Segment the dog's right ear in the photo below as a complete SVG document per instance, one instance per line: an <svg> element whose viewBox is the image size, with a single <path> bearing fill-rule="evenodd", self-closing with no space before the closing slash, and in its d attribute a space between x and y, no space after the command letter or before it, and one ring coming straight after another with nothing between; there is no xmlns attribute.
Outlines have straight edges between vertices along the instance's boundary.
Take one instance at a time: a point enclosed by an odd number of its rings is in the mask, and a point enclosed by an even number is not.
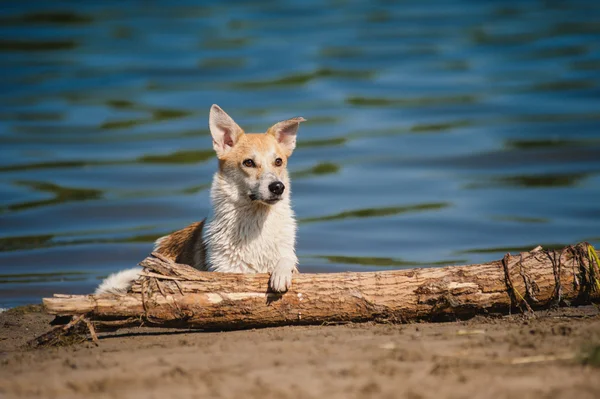
<svg viewBox="0 0 600 399"><path fill-rule="evenodd" d="M219 159L223 156L236 144L240 137L244 134L243 130L239 127L231 117L217 105L213 104L210 110L209 125L213 141L213 146Z"/></svg>

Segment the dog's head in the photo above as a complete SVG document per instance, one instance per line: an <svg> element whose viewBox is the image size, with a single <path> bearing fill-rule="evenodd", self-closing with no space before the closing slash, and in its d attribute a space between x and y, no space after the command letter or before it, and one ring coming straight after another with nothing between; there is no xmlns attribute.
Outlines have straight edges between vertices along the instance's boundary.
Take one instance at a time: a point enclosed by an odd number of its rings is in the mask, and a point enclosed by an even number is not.
<svg viewBox="0 0 600 399"><path fill-rule="evenodd" d="M213 141L213 145L219 160L219 173L235 191L236 199L262 203L271 206L289 195L289 179L286 167L288 158L292 153L296 144L296 137L299 123L305 121L303 117L299 117L279 122L268 129L266 133L254 134L246 134L234 121L230 116L217 105L212 105L210 112L209 125Z"/></svg>

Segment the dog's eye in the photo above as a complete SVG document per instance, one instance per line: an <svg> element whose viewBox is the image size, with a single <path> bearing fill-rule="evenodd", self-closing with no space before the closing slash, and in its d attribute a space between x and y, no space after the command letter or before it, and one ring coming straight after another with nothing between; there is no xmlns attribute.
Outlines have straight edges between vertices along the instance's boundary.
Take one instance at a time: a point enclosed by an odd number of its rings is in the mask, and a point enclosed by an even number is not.
<svg viewBox="0 0 600 399"><path fill-rule="evenodd" d="M275 166L282 166L283 162L281 158L277 158L275 161Z"/></svg>
<svg viewBox="0 0 600 399"><path fill-rule="evenodd" d="M251 159L247 159L243 161L243 165L246 167L254 167L256 166L253 160Z"/></svg>

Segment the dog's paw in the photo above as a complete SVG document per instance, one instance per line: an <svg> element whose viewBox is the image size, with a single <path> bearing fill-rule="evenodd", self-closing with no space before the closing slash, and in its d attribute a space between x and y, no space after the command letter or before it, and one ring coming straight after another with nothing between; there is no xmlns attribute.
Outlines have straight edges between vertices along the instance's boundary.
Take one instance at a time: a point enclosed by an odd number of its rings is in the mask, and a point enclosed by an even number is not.
<svg viewBox="0 0 600 399"><path fill-rule="evenodd" d="M269 282L269 286L272 291L278 293L282 293L287 291L291 287L292 281L292 276L294 269L294 265L289 265L288 262L282 262L280 261L276 268L275 268L271 274Z"/></svg>

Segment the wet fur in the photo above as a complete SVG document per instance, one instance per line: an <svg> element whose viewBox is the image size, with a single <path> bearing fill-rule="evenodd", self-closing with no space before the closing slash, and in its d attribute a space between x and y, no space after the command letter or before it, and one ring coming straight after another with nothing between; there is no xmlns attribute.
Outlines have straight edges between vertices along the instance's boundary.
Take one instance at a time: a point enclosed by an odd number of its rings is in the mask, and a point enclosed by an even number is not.
<svg viewBox="0 0 600 399"><path fill-rule="evenodd" d="M218 106L214 105L211 109L210 125L213 143L219 162L218 172L214 175L211 191L213 214L211 220L196 222L156 241L155 250L179 263L189 264L200 270L242 273L271 273L270 287L275 291L286 291L290 286L292 273L297 272L297 258L295 252L296 222L290 203L290 181L286 167L288 158L295 148L298 125L304 118L296 118L274 124L265 134L247 134ZM274 200L267 187L274 181L282 182L286 190ZM132 281L118 281L118 275L109 276L119 285L130 284ZM243 167L245 159L254 159L255 167ZM117 292L108 287L101 292ZM277 157L283 161L281 165L276 164Z"/></svg>

